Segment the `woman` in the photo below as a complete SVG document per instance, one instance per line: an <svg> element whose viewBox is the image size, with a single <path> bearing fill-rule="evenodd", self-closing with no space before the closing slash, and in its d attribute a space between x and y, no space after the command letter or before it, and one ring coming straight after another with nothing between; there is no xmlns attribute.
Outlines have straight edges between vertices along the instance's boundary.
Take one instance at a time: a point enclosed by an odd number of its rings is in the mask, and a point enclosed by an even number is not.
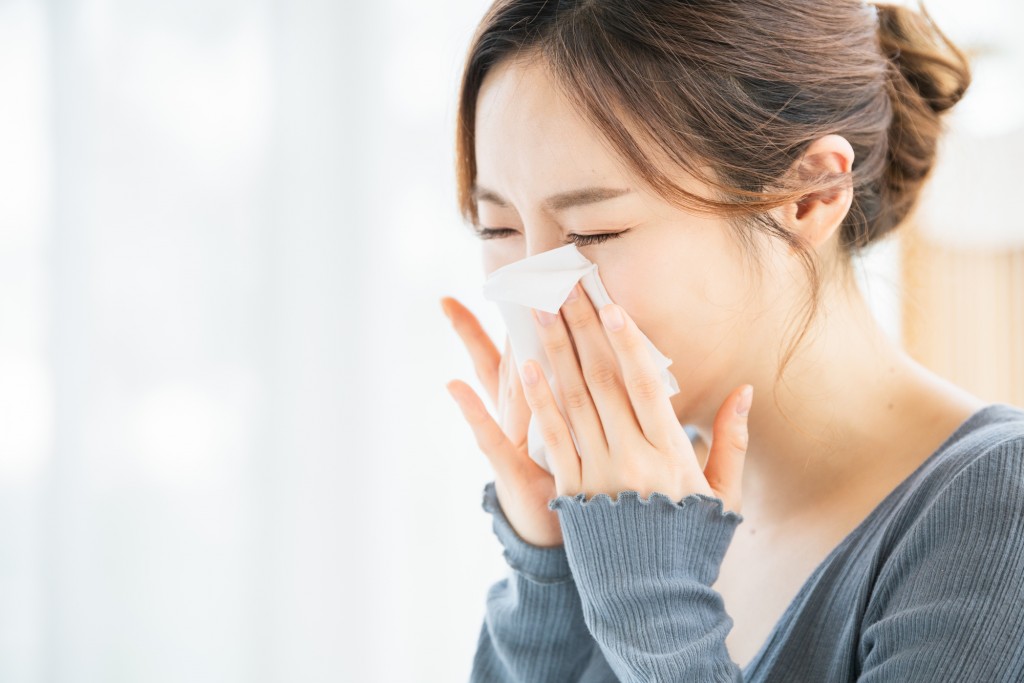
<svg viewBox="0 0 1024 683"><path fill-rule="evenodd" d="M447 385L496 473L482 499L513 571L491 588L473 667L473 681L1024 681L1024 410L1002 403L989 404L920 367L879 329L857 287L851 258L895 229L910 212L932 167L943 116L963 95L971 78L966 60L923 11L849 0L562 0L497 0L484 18L471 44L459 99L457 159L461 211L481 238L486 271L573 241L596 264L613 303L598 311L583 291L537 325L566 406L566 423L536 362L500 353L471 313L452 297L441 300L501 418L499 425L464 381ZM668 398L638 342L640 329L669 359L681 391ZM543 426L551 473L528 458L525 433L532 412ZM690 425L709 448L696 452L682 425Z"/></svg>

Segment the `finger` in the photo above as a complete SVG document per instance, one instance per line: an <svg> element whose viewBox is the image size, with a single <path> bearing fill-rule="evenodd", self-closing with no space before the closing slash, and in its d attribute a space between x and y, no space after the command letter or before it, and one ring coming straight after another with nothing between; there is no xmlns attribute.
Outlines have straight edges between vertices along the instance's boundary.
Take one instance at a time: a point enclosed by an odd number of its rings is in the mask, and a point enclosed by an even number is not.
<svg viewBox="0 0 1024 683"><path fill-rule="evenodd" d="M509 393L511 389L511 385L509 381L512 358L509 347L510 341L506 335L506 340L505 349L501 357L498 370L499 380L497 413L498 411L498 424L504 429L508 426L507 415L509 400Z"/></svg>
<svg viewBox="0 0 1024 683"><path fill-rule="evenodd" d="M612 348L622 369L623 379L636 420L648 441L657 447L664 449L671 446L680 429L680 423L673 409L660 372L651 356L647 342L636 324L620 305L609 303L601 309L600 316Z"/></svg>
<svg viewBox="0 0 1024 683"><path fill-rule="evenodd" d="M511 442L520 447L524 446L527 441L530 418L532 414L526 399L519 372L516 368L517 362L510 348L507 352L509 360L505 374L506 398L506 421L502 423L506 433Z"/></svg>
<svg viewBox="0 0 1024 683"><path fill-rule="evenodd" d="M581 478L581 462L568 427L557 406L554 396L539 364L532 359L523 364L523 376L525 395L530 408L535 416L546 447L553 472L559 491L578 491Z"/></svg>
<svg viewBox="0 0 1024 683"><path fill-rule="evenodd" d="M560 313L553 313L531 309L534 314L534 324L552 369L554 383L557 387L571 427L580 445L583 457L606 457L609 449L605 430L585 380L571 340Z"/></svg>
<svg viewBox="0 0 1024 683"><path fill-rule="evenodd" d="M491 398L492 404L496 409L499 402L499 364L501 360L501 354L473 313L454 298L444 296L440 301L443 310L469 352L474 365L475 372Z"/></svg>
<svg viewBox="0 0 1024 683"><path fill-rule="evenodd" d="M716 416L713 428L712 441L704 473L707 482L725 504L725 508L739 513L741 504L743 466L748 446L748 416L739 414L736 408L741 408L744 401L744 390L749 388L752 401L753 385L745 385L738 390L733 392L721 406ZM746 403L749 411L750 403Z"/></svg>
<svg viewBox="0 0 1024 683"><path fill-rule="evenodd" d="M595 405L608 443L613 452L627 452L634 443L640 428L621 374L618 360L592 302L581 285L577 283L572 292L562 307L561 312L576 349L587 387ZM560 334L552 325L553 334Z"/></svg>
<svg viewBox="0 0 1024 683"><path fill-rule="evenodd" d="M498 424L492 417L473 389L461 380L452 380L446 386L473 431L478 446L488 459L497 477L509 482L520 482L527 479L527 469L531 466L537 470L544 471L528 457L524 458L507 437Z"/></svg>

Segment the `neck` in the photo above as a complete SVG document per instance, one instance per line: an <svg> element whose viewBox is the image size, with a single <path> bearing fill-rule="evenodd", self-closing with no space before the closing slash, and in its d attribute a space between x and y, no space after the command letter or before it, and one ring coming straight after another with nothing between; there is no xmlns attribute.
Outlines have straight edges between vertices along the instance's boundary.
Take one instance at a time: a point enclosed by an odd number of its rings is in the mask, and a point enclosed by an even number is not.
<svg viewBox="0 0 1024 683"><path fill-rule="evenodd" d="M893 443L906 442L907 434L922 432L924 423L935 424L934 412L922 420L922 405L939 390L935 377L919 366L882 331L855 286L832 298L822 309L814 329L810 331L788 365L783 379L776 383L772 374L753 382L758 390L749 418L749 445L744 464L743 509L762 518L786 520L805 511L819 509L842 493L856 491L859 486L878 485L866 479L881 471L899 473L900 463L890 467L886 461L899 452ZM695 423L705 443L711 443L713 414L703 424Z"/></svg>

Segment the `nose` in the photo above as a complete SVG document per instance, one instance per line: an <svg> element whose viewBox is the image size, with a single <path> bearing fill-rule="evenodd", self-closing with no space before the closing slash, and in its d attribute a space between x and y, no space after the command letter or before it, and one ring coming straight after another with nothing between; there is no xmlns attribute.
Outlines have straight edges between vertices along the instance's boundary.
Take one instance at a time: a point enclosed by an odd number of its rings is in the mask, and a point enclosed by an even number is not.
<svg viewBox="0 0 1024 683"><path fill-rule="evenodd" d="M553 225L543 225L539 226L528 226L524 227L525 240L526 244L526 258L549 250L565 246L562 236L560 227Z"/></svg>

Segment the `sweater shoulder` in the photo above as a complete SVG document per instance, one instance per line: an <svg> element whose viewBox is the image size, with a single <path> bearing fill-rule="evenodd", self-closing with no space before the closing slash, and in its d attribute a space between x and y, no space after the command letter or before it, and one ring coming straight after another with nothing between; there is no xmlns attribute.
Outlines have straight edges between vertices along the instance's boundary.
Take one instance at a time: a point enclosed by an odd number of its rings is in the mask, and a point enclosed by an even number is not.
<svg viewBox="0 0 1024 683"><path fill-rule="evenodd" d="M936 517L951 518L983 535L997 520L1024 512L1024 409L1004 403L994 403L987 406L970 417L917 472L901 499L889 526L888 535L891 544L912 529L938 533L943 529L931 523Z"/></svg>
<svg viewBox="0 0 1024 683"><path fill-rule="evenodd" d="M1024 669L1024 622L1020 621L1019 608L1024 595L1024 410L1005 404L991 404L972 416L927 463L905 495L873 559L859 623L858 660L865 680L909 680L907 666L910 662L914 680L968 680L949 672L972 673L970 680L1009 681L1007 671Z"/></svg>
<svg viewBox="0 0 1024 683"><path fill-rule="evenodd" d="M1024 460L1024 409L1006 403L993 403L976 412L958 428L920 470L908 497L908 501L920 505L938 497L963 484L964 479L1000 475L1007 467Z"/></svg>

